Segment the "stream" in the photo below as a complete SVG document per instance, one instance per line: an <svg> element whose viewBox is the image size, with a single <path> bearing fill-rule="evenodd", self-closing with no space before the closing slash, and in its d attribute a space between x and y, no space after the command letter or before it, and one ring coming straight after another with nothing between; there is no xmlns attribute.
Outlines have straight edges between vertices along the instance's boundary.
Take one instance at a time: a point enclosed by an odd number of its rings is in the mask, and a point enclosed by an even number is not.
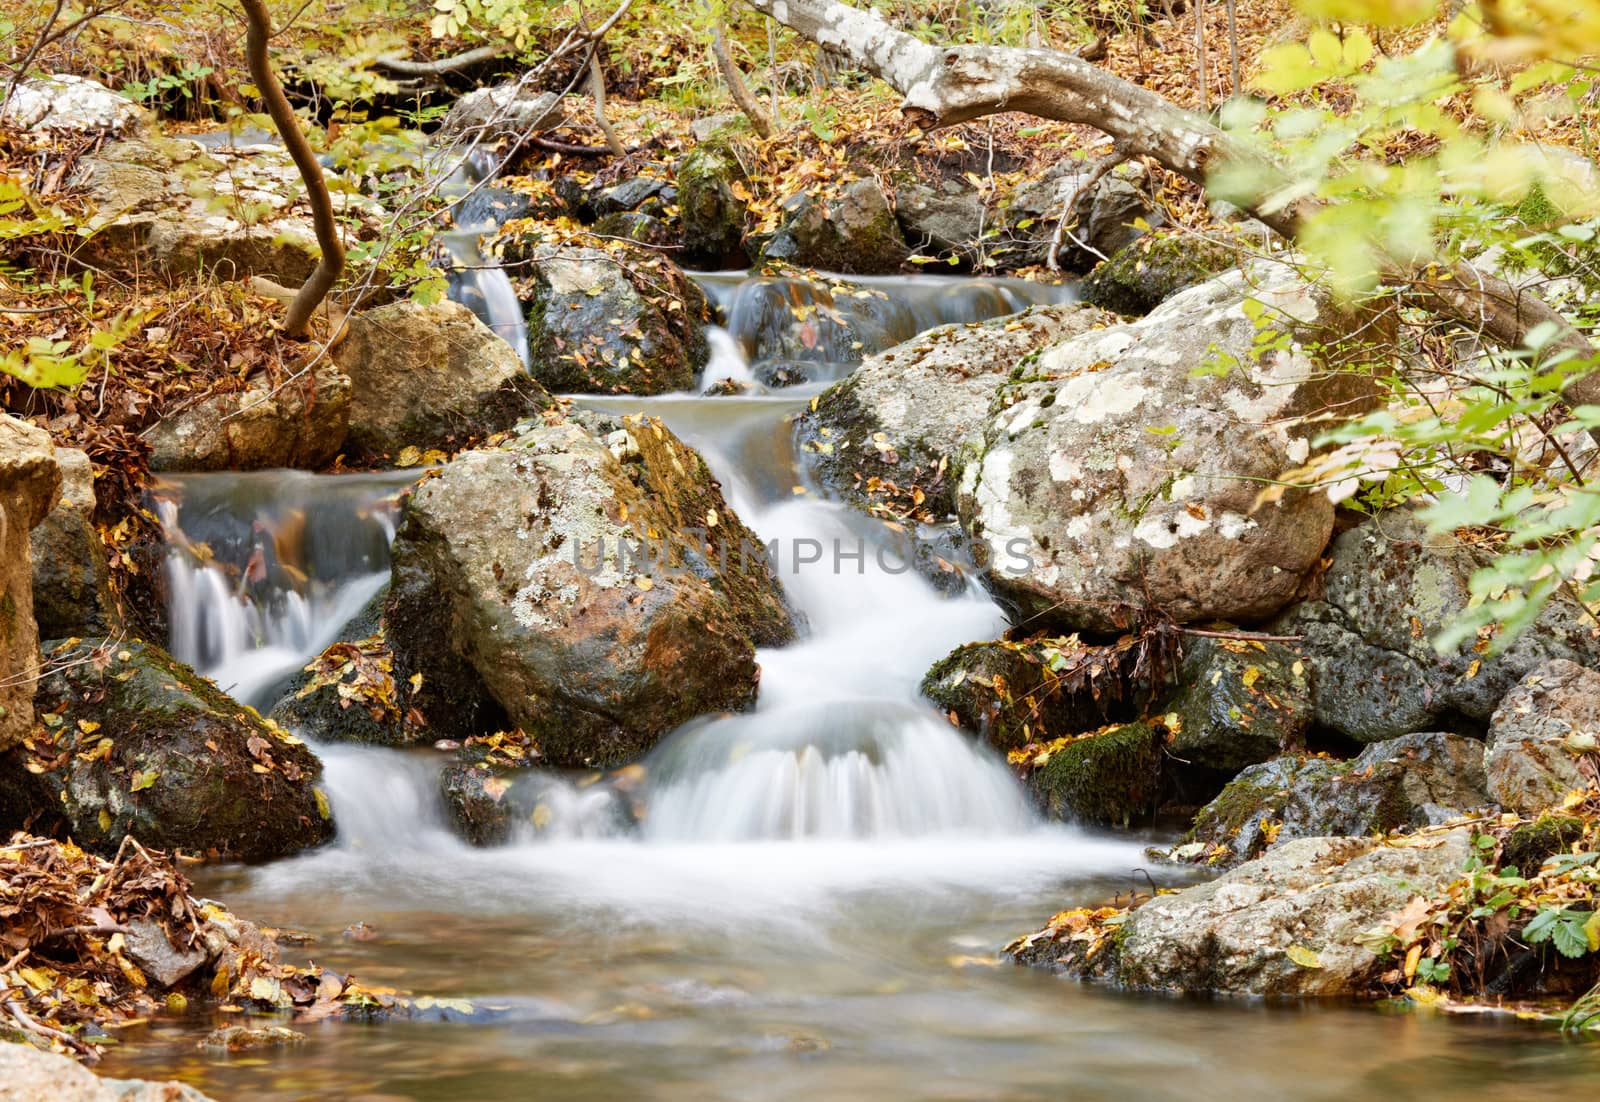
<svg viewBox="0 0 1600 1102"><path fill-rule="evenodd" d="M260 923L304 932L313 940L285 953L411 993L472 1003L471 1021L447 1007L408 1021L309 1024L304 1045L231 1055L198 1049L198 1038L227 1015L195 1012L124 1031L102 1066L106 1074L183 1078L222 1100L352 1099L360 1102L543 1099L1256 1099L1524 1098L1594 1083L1592 1052L1515 1022L1383 1015L1367 1007L1182 1001L1112 995L996 961L996 948L1063 909L1144 887L1144 834L1100 835L1040 821L1002 761L949 725L916 691L926 667L957 645L1002 631L1004 614L980 587L943 597L915 573L882 569L883 527L817 493L793 447L788 418L865 354L940 322L1003 315L1060 290L928 277L860 282L871 295L847 299L804 281L703 276L723 318L704 379L754 384L744 396L579 399L596 409L657 414L708 459L734 509L764 539L864 542L863 559L781 570L782 583L809 626L798 643L761 652L761 699L750 714L695 721L671 736L647 760L644 823L625 827L606 790L552 775L551 822L507 847L474 850L448 832L437 795L438 751L319 745L340 836L326 849L264 867L199 868L195 890ZM161 511L173 544L191 541L254 579L244 598L213 563L177 552L168 560L174 652L260 708L385 585L397 490L417 472L325 476L275 472L174 478ZM836 307L824 331L785 346L783 304L826 299ZM775 364L798 384L767 390Z"/></svg>

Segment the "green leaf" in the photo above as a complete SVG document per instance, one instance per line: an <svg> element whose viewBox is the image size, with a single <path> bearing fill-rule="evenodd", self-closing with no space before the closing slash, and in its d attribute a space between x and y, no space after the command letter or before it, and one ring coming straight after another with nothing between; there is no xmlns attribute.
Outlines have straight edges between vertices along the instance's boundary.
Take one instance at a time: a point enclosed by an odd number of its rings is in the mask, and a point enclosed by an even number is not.
<svg viewBox="0 0 1600 1102"><path fill-rule="evenodd" d="M133 774L130 791L137 792L151 788L160 777L159 771L155 770L139 771Z"/></svg>

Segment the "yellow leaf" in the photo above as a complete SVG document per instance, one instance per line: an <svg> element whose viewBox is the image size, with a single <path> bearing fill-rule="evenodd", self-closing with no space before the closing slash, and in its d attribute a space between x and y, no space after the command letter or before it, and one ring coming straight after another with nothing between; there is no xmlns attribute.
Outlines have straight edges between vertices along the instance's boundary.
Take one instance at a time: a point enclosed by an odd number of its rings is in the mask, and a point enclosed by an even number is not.
<svg viewBox="0 0 1600 1102"><path fill-rule="evenodd" d="M100 729L100 723L93 721L80 719L77 722L78 729L85 734L92 734Z"/></svg>
<svg viewBox="0 0 1600 1102"><path fill-rule="evenodd" d="M1299 945L1291 945L1285 951L1286 957L1298 967L1308 969L1320 969L1322 964L1317 953L1309 948Z"/></svg>
<svg viewBox="0 0 1600 1102"><path fill-rule="evenodd" d="M548 826L552 818L552 813L549 807L541 803L534 808L530 817L532 824L537 828L542 830Z"/></svg>
<svg viewBox="0 0 1600 1102"><path fill-rule="evenodd" d="M485 780L482 786L484 791L494 802L498 803L511 786L511 782L503 778L492 777Z"/></svg>
<svg viewBox="0 0 1600 1102"><path fill-rule="evenodd" d="M415 673L408 679L413 692L420 691L423 683L423 675L420 671Z"/></svg>
<svg viewBox="0 0 1600 1102"><path fill-rule="evenodd" d="M641 576L635 579L635 584L638 589L646 591L653 589L654 585L653 580L646 576Z"/></svg>
<svg viewBox="0 0 1600 1102"><path fill-rule="evenodd" d="M1475 678L1478 674L1481 667L1481 660L1474 659L1469 665L1464 676L1467 679Z"/></svg>
<svg viewBox="0 0 1600 1102"><path fill-rule="evenodd" d="M1403 975L1408 981L1414 976L1422 955L1422 945L1419 943L1411 946L1405 957L1403 967Z"/></svg>
<svg viewBox="0 0 1600 1102"><path fill-rule="evenodd" d="M406 468L418 465L422 459L422 454L419 448L412 446L405 446L400 452L395 461L397 467Z"/></svg>
<svg viewBox="0 0 1600 1102"><path fill-rule="evenodd" d="M1584 925L1584 931L1591 954L1600 950L1600 911L1595 911Z"/></svg>
<svg viewBox="0 0 1600 1102"><path fill-rule="evenodd" d="M129 791L136 792L151 788L159 778L159 771L153 770L134 772Z"/></svg>
<svg viewBox="0 0 1600 1102"><path fill-rule="evenodd" d="M319 815L325 821L331 819L331 808L328 798L322 789L313 787L313 792L315 801Z"/></svg>
<svg viewBox="0 0 1600 1102"><path fill-rule="evenodd" d="M109 833L112 825L112 818L107 810L103 809L98 813L98 823L102 832Z"/></svg>
<svg viewBox="0 0 1600 1102"><path fill-rule="evenodd" d="M1257 667L1251 666L1246 668L1242 675L1241 679L1243 686L1247 689L1251 689L1261 676L1261 670Z"/></svg>
<svg viewBox="0 0 1600 1102"><path fill-rule="evenodd" d="M707 511L706 524L708 528L715 528L719 522L719 517L715 509Z"/></svg>

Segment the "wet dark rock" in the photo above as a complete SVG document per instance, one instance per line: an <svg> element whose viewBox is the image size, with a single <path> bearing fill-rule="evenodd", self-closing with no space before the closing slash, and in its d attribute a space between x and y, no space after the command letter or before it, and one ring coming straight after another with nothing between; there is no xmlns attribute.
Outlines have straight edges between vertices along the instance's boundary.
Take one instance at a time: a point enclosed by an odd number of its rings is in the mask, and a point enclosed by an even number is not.
<svg viewBox="0 0 1600 1102"><path fill-rule="evenodd" d="M986 423L981 454L965 463L957 502L970 539L993 554L992 586L1042 627L1110 632L1126 629L1136 609L1152 604L1179 622L1218 619L1249 623L1275 613L1294 597L1306 572L1318 562L1332 532L1334 511L1325 494L1289 488L1276 500L1257 504L1262 479L1274 480L1304 460L1323 413L1347 415L1376 401L1370 378L1331 369L1341 349L1326 344L1352 325L1329 296L1278 262L1261 262L1248 274L1234 272L1191 288L1139 321L1085 332L1045 348L1017 382L1003 386ZM1263 352L1249 302L1260 304L1286 342ZM1224 374L1195 372L1230 355L1234 365Z"/></svg>
<svg viewBox="0 0 1600 1102"><path fill-rule="evenodd" d="M1051 818L1100 825L1126 827L1154 813L1162 793L1165 730L1141 721L1078 739L1051 753L1043 765L1034 764L1026 779L1027 787L1043 811Z"/></svg>
<svg viewBox="0 0 1600 1102"><path fill-rule="evenodd" d="M1199 637L1188 644L1179 679L1180 691L1165 707L1178 716L1170 747L1175 758L1206 768L1232 772L1302 746L1311 721L1312 709L1308 669L1295 652L1279 643Z"/></svg>
<svg viewBox="0 0 1600 1102"><path fill-rule="evenodd" d="M659 248L676 248L680 234L676 229L660 217L636 211L623 211L604 215L595 222L593 229L595 234L605 237L618 238L645 246Z"/></svg>
<svg viewBox="0 0 1600 1102"><path fill-rule="evenodd" d="M784 205L788 215L778 232L763 247L762 260L849 274L883 274L897 272L910 254L890 204L875 181L866 178L843 186L837 198L830 199L808 192L797 194Z"/></svg>
<svg viewBox="0 0 1600 1102"><path fill-rule="evenodd" d="M34 615L42 638L62 638L74 635L109 635L118 632L123 620L112 588L109 556L93 520L96 503L92 462L83 451L58 447L53 454L62 473L61 500L31 533Z"/></svg>
<svg viewBox="0 0 1600 1102"><path fill-rule="evenodd" d="M1586 771L1584 758L1594 763L1600 753L1600 673L1558 658L1532 669L1503 699L1491 718L1485 762L1489 789L1502 807L1529 816L1556 810L1570 793L1592 788L1593 764Z"/></svg>
<svg viewBox="0 0 1600 1102"><path fill-rule="evenodd" d="M348 443L350 454L365 458L396 457L407 447L422 449L456 446L507 429L520 420L541 413L551 405L547 391L528 374L517 353L464 306L447 300L425 305L407 300L356 313L348 319L348 336L334 352L334 360L351 382Z"/></svg>
<svg viewBox="0 0 1600 1102"><path fill-rule="evenodd" d="M1534 821L1517 827L1508 833L1503 841L1500 864L1502 869L1514 868L1526 876L1533 875L1549 857L1570 851L1571 846L1583 838L1587 824L1582 818L1557 814L1543 816Z"/></svg>
<svg viewBox="0 0 1600 1102"><path fill-rule="evenodd" d="M1081 285L1084 301L1124 315L1144 315L1180 291L1239 265L1243 255L1239 248L1192 234L1152 234L1143 236L1100 263Z"/></svg>
<svg viewBox="0 0 1600 1102"><path fill-rule="evenodd" d="M519 292L527 308L532 375L551 392L655 394L690 388L709 355L703 329L708 307L702 291L679 270L655 253L639 247L587 248L537 246L531 251L527 277L519 281Z"/></svg>
<svg viewBox="0 0 1600 1102"><path fill-rule="evenodd" d="M409 687L396 682L381 618L388 594L385 590L374 597L341 631L341 638L323 653L349 666L339 677L321 678L306 669L296 673L281 690L268 718L314 742L351 742L375 745L398 746L431 740L434 736L428 728L407 725L404 714L409 702Z"/></svg>
<svg viewBox="0 0 1600 1102"><path fill-rule="evenodd" d="M1312 671L1315 722L1362 742L1378 741L1443 723L1482 728L1508 691L1524 676L1551 659L1566 659L1582 665L1600 665L1600 633L1577 603L1558 593L1534 622L1497 656L1469 642L1448 655L1439 655L1431 640L1468 609L1470 576L1489 561L1489 554L1448 534L1433 535L1413 511L1387 512L1338 536L1330 550L1332 562L1322 579L1320 597L1291 607L1272 627L1275 632L1304 636L1298 647Z"/></svg>
<svg viewBox="0 0 1600 1102"><path fill-rule="evenodd" d="M589 416L596 435L575 422L534 427L501 448L463 453L412 495L395 545L393 583L386 621L399 681L425 674L416 700L437 735L472 734L514 725L533 737L548 764L609 765L632 760L678 724L707 712L745 707L753 700L758 674L753 648L787 641L794 629L777 580L754 550L760 545L728 507L703 460L654 419ZM619 544L646 548L654 558L645 562Z"/></svg>
<svg viewBox="0 0 1600 1102"><path fill-rule="evenodd" d="M1485 786L1482 742L1449 733L1416 733L1368 746L1356 759L1345 761L1288 754L1242 771L1197 817L1194 827L1172 854L1175 858L1230 866L1297 839L1327 836L1365 836L1441 823L1454 816L1482 808L1492 803Z"/></svg>
<svg viewBox="0 0 1600 1102"><path fill-rule="evenodd" d="M907 492L914 486L925 495L919 509L939 518L955 510L954 488L964 468L981 451L984 429L997 388L1016 371L1023 371L1040 350L1113 320L1094 308L1070 305L1035 307L1018 314L979 323L945 325L924 333L865 360L848 378L824 392L800 421L801 438L818 478L834 493L866 508L885 499L885 492L873 489L873 480L886 481Z"/></svg>
<svg viewBox="0 0 1600 1102"><path fill-rule="evenodd" d="M1012 958L1125 989L1246 995L1367 996L1379 990L1379 977L1394 964L1363 945L1364 935L1417 897L1434 898L1460 875L1472 851L1470 830L1457 828L1414 844L1388 845L1366 838L1305 838L1291 842L1208 883L1152 899L1130 912L1120 929L1087 955L1082 941L1037 935L1013 944Z"/></svg>
<svg viewBox="0 0 1600 1102"><path fill-rule="evenodd" d="M260 861L286 856L332 838L333 825L325 796L316 787L322 765L304 744L231 699L164 652L148 643L89 640L48 645L49 671L37 692L38 722L31 736L0 760L0 823L70 837L85 848L111 854L129 833L148 846L246 861Z"/></svg>
<svg viewBox="0 0 1600 1102"><path fill-rule="evenodd" d="M600 192L590 201L590 206L596 216L602 218L608 215L626 212L637 212L660 215L677 197L677 189L668 181L646 176L635 176Z"/></svg>
<svg viewBox="0 0 1600 1102"><path fill-rule="evenodd" d="M734 185L744 183L746 175L733 149L723 142L707 142L697 146L678 163L676 173L682 233L683 254L685 261L714 267L742 265L745 261L743 242L748 203L734 194Z"/></svg>
<svg viewBox="0 0 1600 1102"><path fill-rule="evenodd" d="M441 799L454 832L473 845L483 847L501 845L522 838L536 838L548 830L570 824L573 819L589 819L619 831L632 822L629 806L608 786L597 782L576 791L555 773L531 767L537 763L527 758L516 760L506 757L504 735L490 740L472 740L440 774L439 785ZM574 805L585 802L593 805L588 810Z"/></svg>

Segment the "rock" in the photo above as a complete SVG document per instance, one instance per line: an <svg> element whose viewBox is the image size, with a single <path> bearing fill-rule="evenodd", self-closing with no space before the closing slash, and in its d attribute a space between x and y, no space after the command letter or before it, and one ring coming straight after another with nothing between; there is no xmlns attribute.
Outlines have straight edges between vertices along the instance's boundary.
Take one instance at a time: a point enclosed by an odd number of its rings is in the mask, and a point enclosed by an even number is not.
<svg viewBox="0 0 1600 1102"><path fill-rule="evenodd" d="M1532 669L1504 698L1491 718L1484 765L1490 791L1501 807L1525 815L1538 815L1558 808L1571 792L1595 789L1595 755L1600 752L1600 673L1557 658Z"/></svg>
<svg viewBox="0 0 1600 1102"><path fill-rule="evenodd" d="M31 731L33 722L33 683L39 668L39 636L34 614L33 579L29 533L49 516L59 496L62 476L49 435L43 430L0 412L0 751L14 746Z"/></svg>
<svg viewBox="0 0 1600 1102"><path fill-rule="evenodd" d="M1328 836L1366 836L1442 823L1449 818L1488 806L1480 742L1453 734L1436 732L1414 734L1369 746L1350 762L1288 754L1242 771L1197 817L1193 828L1174 852L1175 857L1214 865L1239 863L1297 839Z"/></svg>
<svg viewBox="0 0 1600 1102"><path fill-rule="evenodd" d="M1042 809L1050 818L1125 828L1155 811L1162 789L1165 730L1142 721L1078 739L1049 754L1048 761L1029 772L1025 783Z"/></svg>
<svg viewBox="0 0 1600 1102"><path fill-rule="evenodd" d="M628 393L643 395L689 389L710 355L702 327L708 310L702 291L679 270L646 250L627 247L608 249L538 246L530 253L529 275L519 282L519 292L527 307L533 375L551 392Z"/></svg>
<svg viewBox="0 0 1600 1102"><path fill-rule="evenodd" d="M848 274L885 274L897 272L910 254L888 201L874 180L862 178L844 186L836 199L828 199L810 192L799 193L784 203L787 215L783 225L762 249L761 260Z"/></svg>
<svg viewBox="0 0 1600 1102"><path fill-rule="evenodd" d="M207 1034L201 1043L201 1048L223 1049L229 1052L245 1051L291 1044L298 1044L305 1041L305 1034L280 1026L249 1027L243 1026L231 1026L216 1029Z"/></svg>
<svg viewBox="0 0 1600 1102"><path fill-rule="evenodd" d="M921 692L964 727L976 732L1001 753L1102 727L1110 721L1126 722L1142 712L1152 693L1127 684L1130 672L1117 660L1132 653L1092 655L1068 639L978 642L962 645L932 666L921 683ZM1080 672L1079 661L1098 658L1091 669Z"/></svg>
<svg viewBox="0 0 1600 1102"><path fill-rule="evenodd" d="M966 181L945 180L935 184L907 183L897 188L896 205L900 225L912 249L927 255L959 257L970 261L978 255L985 221L985 208L982 198Z"/></svg>
<svg viewBox="0 0 1600 1102"><path fill-rule="evenodd" d="M660 217L677 198L678 191L669 181L639 174L601 191L588 204L598 218L631 211Z"/></svg>
<svg viewBox="0 0 1600 1102"><path fill-rule="evenodd" d="M167 933L159 923L147 919L126 922L125 949L128 957L161 989L172 989L210 962L210 954L202 947L179 948L173 944Z"/></svg>
<svg viewBox="0 0 1600 1102"><path fill-rule="evenodd" d="M605 214L594 223L593 231L597 236L615 238L642 245L660 248L675 248L681 243L681 233L661 218L649 214L633 211Z"/></svg>
<svg viewBox="0 0 1600 1102"><path fill-rule="evenodd" d="M157 471L251 470L284 467L315 469L328 465L339 454L348 430L352 396L351 379L330 362L316 368L311 378L286 382L280 388L258 379L244 391L215 393L195 404L166 415L143 434L151 447L150 468Z"/></svg>
<svg viewBox="0 0 1600 1102"><path fill-rule="evenodd" d="M694 119L690 125L691 134L697 143L706 143L714 140L725 132L748 126L742 112L720 112Z"/></svg>
<svg viewBox="0 0 1600 1102"><path fill-rule="evenodd" d="M91 79L69 74L59 74L25 80L18 84L10 98L0 109L0 120L30 131L61 131L119 137L143 128L148 118L147 112L135 102Z"/></svg>
<svg viewBox="0 0 1600 1102"><path fill-rule="evenodd" d="M756 550L757 540L729 509L703 461L654 419L591 417L598 438L576 422L535 426L502 448L462 453L411 496L394 549L393 585L386 618L399 681L423 672L422 690L413 698L437 730L447 725L466 735L492 729L501 712L535 740L550 765L616 764L641 754L675 726L705 712L746 707L754 697L758 673L753 646L785 642L794 632L778 583ZM654 553L652 563L619 552L619 540ZM685 569L662 569L663 558Z"/></svg>
<svg viewBox="0 0 1600 1102"><path fill-rule="evenodd" d="M437 139L462 137L491 145L503 139L520 140L559 126L565 116L562 98L552 93L540 91L517 81L471 91L459 98L441 120Z"/></svg>
<svg viewBox="0 0 1600 1102"><path fill-rule="evenodd" d="M744 229L748 212L748 202L734 193L734 185L744 186L746 174L733 149L725 143L713 142L699 144L679 162L676 169L684 260L709 266L742 266L746 261L743 248Z"/></svg>
<svg viewBox="0 0 1600 1102"><path fill-rule="evenodd" d="M1215 619L1249 622L1271 615L1289 601L1332 534L1333 508L1324 494L1291 489L1258 506L1261 484L1305 461L1318 414L1353 414L1374 396L1370 379L1336 371L1306 350L1313 340L1330 341L1343 323L1324 293L1302 283L1290 266L1264 261L1247 274L1234 272L1183 292L1140 321L1092 331L1049 347L1028 366L1029 375L1003 389L986 425L984 454L965 466L958 498L963 522L978 551L989 551L993 587L1029 616L1070 628L1109 631L1128 624L1131 610L1149 603L1180 622ZM1245 303L1258 302L1284 340L1264 347ZM1226 357L1233 357L1226 373L1195 371Z"/></svg>
<svg viewBox="0 0 1600 1102"><path fill-rule="evenodd" d="M71 180L95 210L95 231L84 243L83 256L104 268L186 274L202 272L235 281L259 275L288 287L298 287L312 272L320 255L300 174L286 150L274 145L206 149L197 142L151 134L110 143L80 160ZM341 226L348 241L379 233L382 209L355 189L337 189L335 201L342 206Z"/></svg>
<svg viewBox="0 0 1600 1102"><path fill-rule="evenodd" d="M1084 301L1124 315L1145 315L1178 292L1239 265L1244 258L1240 248L1196 234L1146 234L1099 264L1083 282L1082 291Z"/></svg>
<svg viewBox="0 0 1600 1102"><path fill-rule="evenodd" d="M342 638L327 648L311 665L319 672L304 669L291 678L268 715L275 722L315 742L349 742L390 746L407 745L436 737L426 728L409 725L404 717L409 689L397 683L393 675L393 658L381 620L387 591L379 593L341 631Z"/></svg>
<svg viewBox="0 0 1600 1102"><path fill-rule="evenodd" d="M982 450L984 428L997 387L1044 348L1115 320L1101 311L1071 304L1032 308L1022 313L981 323L944 325L866 359L849 377L823 393L800 421L802 446L812 453L814 474L836 495L865 506L882 497L869 489L874 479L918 486L925 494L924 508L936 517L955 511L954 487L964 467Z"/></svg>
<svg viewBox="0 0 1600 1102"><path fill-rule="evenodd" d="M1187 648L1179 678L1180 690L1166 708L1178 717L1170 748L1176 758L1201 767L1232 772L1302 746L1313 715L1307 667L1294 652L1280 644L1230 639L1196 638Z"/></svg>
<svg viewBox="0 0 1600 1102"><path fill-rule="evenodd" d="M1005 204L1004 216L1010 238L1017 242L1003 255L1012 268L1044 263L1064 204L1075 194L1073 237L1064 237L1058 260L1066 270L1086 271L1104 258L1115 256L1145 232L1134 224L1142 220L1147 227L1159 227L1165 221L1158 204L1150 198L1151 184L1144 166L1130 162L1118 167L1085 192L1080 188L1084 178L1092 169L1092 161L1064 159L1052 166L1040 179L1019 185Z"/></svg>
<svg viewBox="0 0 1600 1102"><path fill-rule="evenodd" d="M1449 535L1433 535L1413 511L1388 512L1342 534L1333 542L1319 597L1294 606L1274 623L1273 631L1304 636L1298 648L1312 670L1315 722L1361 742L1378 741L1417 730L1443 726L1482 729L1502 699L1523 676L1551 659L1562 658L1584 665L1600 665L1600 636L1585 612L1564 594L1554 596L1533 623L1498 656L1472 643L1440 656L1430 640L1469 608L1471 575L1490 561L1490 555Z"/></svg>
<svg viewBox="0 0 1600 1102"><path fill-rule="evenodd" d="M1548 815L1529 823L1525 823L1511 830L1503 839L1500 865L1500 869L1515 868L1524 875L1532 876L1550 856L1571 852L1571 847L1583 838L1587 827L1586 821L1578 816Z"/></svg>
<svg viewBox="0 0 1600 1102"><path fill-rule="evenodd" d="M43 1052L29 1045L0 1042L0 1082L3 1086L5 1102L212 1102L209 1098L193 1088L174 1081L156 1083L140 1080L100 1079L69 1057Z"/></svg>
<svg viewBox="0 0 1600 1102"><path fill-rule="evenodd" d="M1363 935L1420 896L1432 898L1461 875L1472 851L1470 830L1459 829L1389 844L1359 838L1306 838L1290 842L1212 882L1153 899L1131 912L1117 935L1090 961L1073 960L1070 943L1023 948L1016 956L1027 963L1045 963L1129 989L1267 996L1359 996L1377 993L1381 973L1395 966L1361 944Z"/></svg>
<svg viewBox="0 0 1600 1102"><path fill-rule="evenodd" d="M631 810L609 785L595 784L578 790L548 770L529 768L535 762L506 758L502 735L486 740L472 740L440 774L438 790L453 830L472 845L483 847L502 845L520 838L531 839L551 831L581 829L586 822L602 828L604 833L618 833L632 822Z"/></svg>
<svg viewBox="0 0 1600 1102"><path fill-rule="evenodd" d="M93 466L87 454L76 449L56 448L54 455L62 474L61 501L31 533L34 614L40 634L48 639L75 635L109 635L118 633L123 622L112 586L109 556L93 520L96 503Z"/></svg>
<svg viewBox="0 0 1600 1102"><path fill-rule="evenodd" d="M145 642L68 641L48 649L47 673L36 696L40 721L31 735L0 760L0 823L68 836L87 849L111 854L129 833L148 846L246 861L261 861L288 855L328 840L334 834L325 796L315 787L322 766L305 745L238 704L159 649Z"/></svg>
<svg viewBox="0 0 1600 1102"><path fill-rule="evenodd" d="M355 456L396 456L409 445L422 449L455 445L508 429L518 421L549 409L550 397L528 373L514 350L462 305L447 300L427 305L404 300L350 316L348 336L333 354L334 361L350 381L348 446Z"/></svg>

